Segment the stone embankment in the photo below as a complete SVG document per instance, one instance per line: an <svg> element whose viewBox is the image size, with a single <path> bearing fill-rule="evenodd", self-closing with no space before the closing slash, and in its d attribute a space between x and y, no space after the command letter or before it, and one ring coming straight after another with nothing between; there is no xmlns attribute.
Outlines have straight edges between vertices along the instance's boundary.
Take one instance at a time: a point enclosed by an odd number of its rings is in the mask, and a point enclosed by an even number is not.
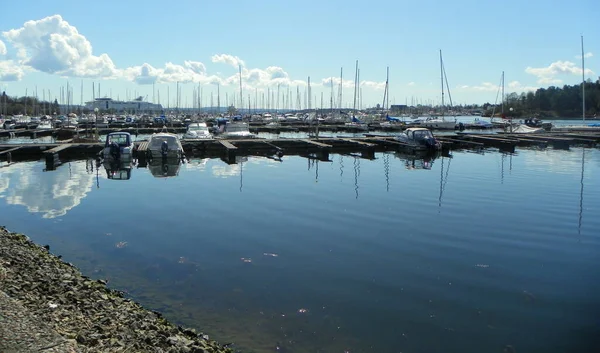
<svg viewBox="0 0 600 353"><path fill-rule="evenodd" d="M84 277L79 270L49 252L49 248L37 245L24 235L10 232L0 226L0 352L174 352L231 353L232 349L220 345L203 334L173 325L156 312L150 311L129 299L125 298L121 292L107 288L105 282Z"/></svg>

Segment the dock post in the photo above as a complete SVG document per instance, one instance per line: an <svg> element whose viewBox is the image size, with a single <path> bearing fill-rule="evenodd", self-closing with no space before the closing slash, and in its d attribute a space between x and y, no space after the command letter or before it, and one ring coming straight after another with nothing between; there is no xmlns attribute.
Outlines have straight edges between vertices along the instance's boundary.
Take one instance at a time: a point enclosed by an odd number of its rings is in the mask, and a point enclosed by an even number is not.
<svg viewBox="0 0 600 353"><path fill-rule="evenodd" d="M361 151L361 157L365 159L375 159L375 150L372 148L368 148Z"/></svg>
<svg viewBox="0 0 600 353"><path fill-rule="evenodd" d="M324 161L328 161L329 159L329 149L327 148L321 148L317 154L319 160Z"/></svg>
<svg viewBox="0 0 600 353"><path fill-rule="evenodd" d="M51 171L51 170L55 170L58 164L60 164L58 153L47 153L45 157L46 170Z"/></svg>

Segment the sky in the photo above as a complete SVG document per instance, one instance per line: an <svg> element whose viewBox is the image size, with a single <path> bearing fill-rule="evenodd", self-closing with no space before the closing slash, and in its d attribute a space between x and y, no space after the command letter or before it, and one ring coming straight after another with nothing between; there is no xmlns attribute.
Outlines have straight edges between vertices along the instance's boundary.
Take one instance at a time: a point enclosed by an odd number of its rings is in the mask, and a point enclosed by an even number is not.
<svg viewBox="0 0 600 353"><path fill-rule="evenodd" d="M181 0L172 2L144 0L82 2L67 0L21 1L0 5L0 88L10 96L37 95L60 99L67 84L72 88L72 102L78 104L100 96L123 100L142 96L145 100L171 107L209 106L217 103L217 92L221 106L240 103L240 66L242 82L242 104L260 107L269 103L271 108L305 108L309 104L307 81L310 76L310 107L339 106L340 69L344 69L341 107L354 107L356 60L360 69L357 106L362 108L383 104L387 66L389 70L389 104L441 104L440 49L453 105L499 102L498 93L503 71L506 92L526 92L542 87L578 84L582 81L581 35L584 39L585 77L597 80L600 73L600 3L596 0L578 0L563 2L505 0L493 2L470 0L444 1L338 1L293 0L217 1ZM177 86L182 92L177 103ZM450 96L445 92L445 104Z"/></svg>

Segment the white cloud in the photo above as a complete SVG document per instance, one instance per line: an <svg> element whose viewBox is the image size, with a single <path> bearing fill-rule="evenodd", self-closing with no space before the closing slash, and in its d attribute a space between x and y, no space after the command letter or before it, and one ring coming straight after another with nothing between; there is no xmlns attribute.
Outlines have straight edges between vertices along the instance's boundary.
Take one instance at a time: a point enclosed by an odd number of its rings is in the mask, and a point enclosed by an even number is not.
<svg viewBox="0 0 600 353"><path fill-rule="evenodd" d="M415 86L416 83L411 81L411 82L408 83L407 86Z"/></svg>
<svg viewBox="0 0 600 353"><path fill-rule="evenodd" d="M28 21L20 28L3 32L3 36L18 50L18 54L22 64L43 72L67 76L84 77L96 77L113 78L117 72L115 65L106 53L99 56L93 55L91 43L72 26L59 15L53 15L40 20Z"/></svg>
<svg viewBox="0 0 600 353"><path fill-rule="evenodd" d="M24 75L24 70L18 64L11 60L6 60L4 61L0 61L0 82L5 81L17 81L21 80Z"/></svg>
<svg viewBox="0 0 600 353"><path fill-rule="evenodd" d="M376 90L384 90L385 88L386 83L385 82L367 81L365 80L360 82L360 87L367 87L372 88Z"/></svg>
<svg viewBox="0 0 600 353"><path fill-rule="evenodd" d="M327 87L331 87L331 82L333 82L334 86L334 88L339 88L340 81L340 77L330 77L322 79L321 84L322 85ZM354 80L345 79L347 80L343 80L343 85L342 83L343 88L353 88L354 86Z"/></svg>
<svg viewBox="0 0 600 353"><path fill-rule="evenodd" d="M511 81L508 85L508 87L512 90L516 92L523 92L536 91L539 87L530 86L526 86L522 85L519 81Z"/></svg>
<svg viewBox="0 0 600 353"><path fill-rule="evenodd" d="M0 40L0 55L5 55L7 54L7 50L6 46L2 40Z"/></svg>
<svg viewBox="0 0 600 353"><path fill-rule="evenodd" d="M242 68L242 80L244 89L252 89L264 87L275 87L280 86L284 87L293 86L304 86L308 83L302 80L294 80L290 78L290 76L283 68L275 66L271 66L264 69L255 68L253 69ZM222 80L224 85L239 85L239 73Z"/></svg>
<svg viewBox="0 0 600 353"><path fill-rule="evenodd" d="M583 57L584 57L585 58L589 58L593 57L593 53L591 52L587 52L589 53L585 53ZM576 56L575 57L575 58L579 59L583 58L582 57L581 55L578 55Z"/></svg>
<svg viewBox="0 0 600 353"><path fill-rule="evenodd" d="M499 88L498 85L495 85L489 82L484 82L479 85L474 86L466 85L459 86L459 88L466 90L477 91L498 91Z"/></svg>
<svg viewBox="0 0 600 353"><path fill-rule="evenodd" d="M0 61L0 81L19 81L28 71L38 71L61 76L109 79L124 79L142 85L178 82L238 86L240 77L237 68L242 66L242 81L243 89L264 91L269 87L273 89L277 87L306 86L307 80L293 79L289 73L279 66L270 66L266 68L249 68L240 57L228 54L216 54L210 58L212 63L222 63L235 67L235 73L227 77L218 72L211 75L202 61L185 60L182 64L168 62L161 66L155 66L148 63L118 69L107 54L94 55L90 41L73 26L66 21L58 14L37 20L27 21L22 27L2 32L6 42L16 49L17 60ZM337 90L341 81L337 76L321 80L315 79L310 83L315 87L329 87L332 81ZM372 90L382 90L386 83L366 80L361 82L361 87ZM343 80L343 88L354 88L354 80ZM0 54L6 51L6 45L0 41Z"/></svg>
<svg viewBox="0 0 600 353"><path fill-rule="evenodd" d="M214 63L223 63L228 64L236 68L240 66L245 67L245 65L244 61L239 58L239 57L227 54L218 54L211 57L211 61Z"/></svg>
<svg viewBox="0 0 600 353"><path fill-rule="evenodd" d="M200 62L194 61L185 61L184 64L185 67L198 74L205 74L206 72L206 68L204 64Z"/></svg>
<svg viewBox="0 0 600 353"><path fill-rule="evenodd" d="M129 80L139 84L168 83L175 82L190 83L188 82L207 84L222 83L222 79L217 76L206 76L205 69L204 63L192 61L185 61L184 65L179 65L169 62L165 64L164 68L155 68L147 62L140 66L136 66L127 68L122 71L123 76Z"/></svg>
<svg viewBox="0 0 600 353"><path fill-rule="evenodd" d="M572 62L568 61L559 61L561 60L552 63L547 67L538 68L528 67L525 70L526 73L536 76L538 79L538 83L543 84L555 84L560 83L563 81L555 77L562 74L573 75L582 75L582 69ZM595 74L590 69L586 69L585 72L587 76Z"/></svg>

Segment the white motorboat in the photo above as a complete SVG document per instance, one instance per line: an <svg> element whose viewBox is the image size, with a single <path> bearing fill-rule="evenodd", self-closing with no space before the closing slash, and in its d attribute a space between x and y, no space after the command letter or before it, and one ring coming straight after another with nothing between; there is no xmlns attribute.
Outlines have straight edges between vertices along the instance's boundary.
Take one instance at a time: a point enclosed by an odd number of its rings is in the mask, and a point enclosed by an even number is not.
<svg viewBox="0 0 600 353"><path fill-rule="evenodd" d="M103 156L105 160L112 160L119 161L123 162L132 161L133 157L133 151L134 147L132 139L130 134L126 132L114 132L108 134L106 138L105 145L103 152Z"/></svg>
<svg viewBox="0 0 600 353"><path fill-rule="evenodd" d="M447 129L454 130L456 127L456 123L455 121L447 120L443 117L430 117L426 119L419 122L419 126L430 129Z"/></svg>
<svg viewBox="0 0 600 353"><path fill-rule="evenodd" d="M222 130L219 137L224 138L230 139L237 138L245 139L250 138L256 138L257 136L249 131L249 124L245 122L228 122L225 124L220 126L219 129L223 129Z"/></svg>
<svg viewBox="0 0 600 353"><path fill-rule="evenodd" d="M150 136L147 152L149 158L177 159L181 159L184 155L183 148L180 141L178 136L174 134L165 132L162 132L154 134Z"/></svg>
<svg viewBox="0 0 600 353"><path fill-rule="evenodd" d="M54 129L53 128L52 123L50 120L44 119L46 120L40 120L39 124L37 125L36 130L41 131L45 131Z"/></svg>
<svg viewBox="0 0 600 353"><path fill-rule="evenodd" d="M433 151L441 149L441 143L437 141L430 130L425 128L417 127L412 128L408 128L400 134L396 136L396 140L402 143L408 148L415 151Z"/></svg>
<svg viewBox="0 0 600 353"><path fill-rule="evenodd" d="M520 134L528 134L543 133L547 131L542 127L531 127L524 124L512 124L514 125L505 126L504 130L509 133Z"/></svg>
<svg viewBox="0 0 600 353"><path fill-rule="evenodd" d="M186 132L183 137L185 139L209 139L213 137L208 128L206 123L201 122L199 123L193 123L189 124Z"/></svg>

